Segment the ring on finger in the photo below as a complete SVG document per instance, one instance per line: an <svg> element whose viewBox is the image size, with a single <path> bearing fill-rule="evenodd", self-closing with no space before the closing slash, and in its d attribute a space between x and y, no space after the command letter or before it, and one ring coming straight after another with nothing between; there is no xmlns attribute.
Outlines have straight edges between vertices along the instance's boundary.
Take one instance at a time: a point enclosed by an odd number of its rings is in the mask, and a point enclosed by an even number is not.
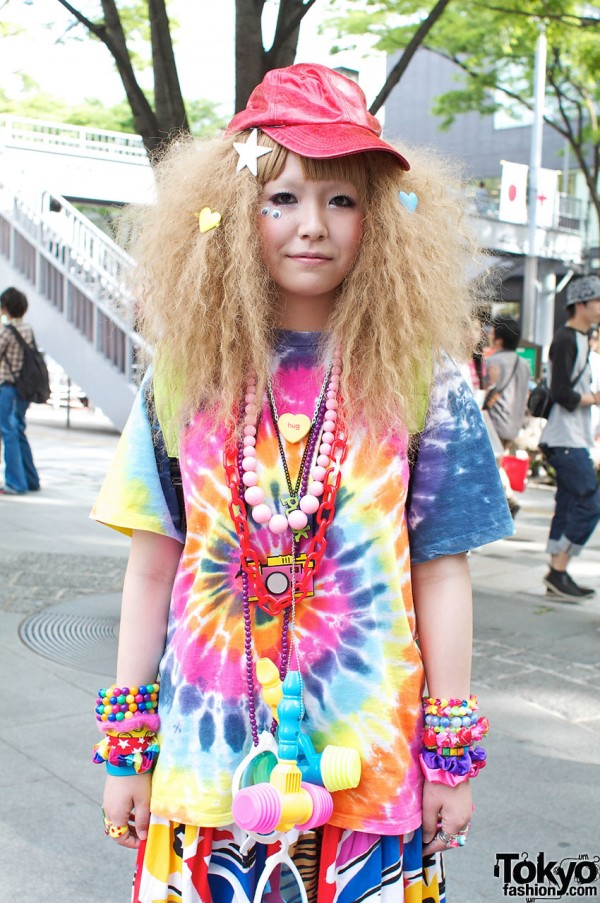
<svg viewBox="0 0 600 903"><path fill-rule="evenodd" d="M118 839L125 836L129 833L129 825L124 825L120 826L113 823L106 815L103 808L102 810L102 814L104 826L104 831L105 835L113 839Z"/></svg>
<svg viewBox="0 0 600 903"><path fill-rule="evenodd" d="M470 821L465 827L456 833L452 834L447 832L440 828L437 833L436 837L445 844L447 848L456 848L464 846L466 844L467 836L470 826Z"/></svg>

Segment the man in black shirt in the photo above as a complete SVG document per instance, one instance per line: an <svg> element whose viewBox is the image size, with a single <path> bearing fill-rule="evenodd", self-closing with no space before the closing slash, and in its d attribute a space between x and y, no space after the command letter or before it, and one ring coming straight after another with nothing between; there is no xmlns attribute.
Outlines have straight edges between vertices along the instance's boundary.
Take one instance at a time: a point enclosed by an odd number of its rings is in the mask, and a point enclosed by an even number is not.
<svg viewBox="0 0 600 903"><path fill-rule="evenodd" d="M590 453L593 444L591 407L600 404L600 392L592 392L588 336L589 328L600 321L600 277L586 276L571 281L567 293L568 322L556 332L550 348L550 390L553 403L540 443L550 464L555 471L557 484L556 503L547 548L551 558L550 570L544 579L548 595L568 601L577 601L594 595L594 589L579 586L566 571L571 557L578 555L591 536L600 518L600 489L597 475Z"/></svg>

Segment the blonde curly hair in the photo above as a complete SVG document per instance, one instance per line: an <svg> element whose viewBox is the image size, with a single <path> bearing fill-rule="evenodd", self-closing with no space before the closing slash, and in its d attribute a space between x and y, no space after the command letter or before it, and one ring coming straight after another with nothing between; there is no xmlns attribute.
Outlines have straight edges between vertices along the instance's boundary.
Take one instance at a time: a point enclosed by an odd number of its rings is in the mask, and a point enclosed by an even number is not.
<svg viewBox="0 0 600 903"><path fill-rule="evenodd" d="M130 250L137 261L138 328L154 351L155 365L177 390L177 420L184 424L199 408L212 409L216 421L233 417L249 372L257 373L260 386L266 378L279 317L278 292L263 264L257 219L262 186L280 174L289 152L260 132L260 144L274 150L259 159L257 178L246 169L236 174L238 156L232 142L246 140L248 132L202 142L185 136L172 143L156 166L156 204L132 210L125 216ZM391 154L377 151L330 160L300 158L307 179L345 179L355 184L364 210L363 233L360 249L351 271L339 287L322 342L324 358L336 344L342 353L341 389L349 422L359 415L375 436L383 427L403 423L412 431L421 428L432 364L445 352L458 359L465 358L474 307L468 269L477 249L465 215L462 186L453 167L430 151L398 149L411 161L411 171L403 172ZM204 234L199 232L198 215L203 206L222 213L220 226ZM418 208L412 213L399 201L399 191L418 195Z"/></svg>

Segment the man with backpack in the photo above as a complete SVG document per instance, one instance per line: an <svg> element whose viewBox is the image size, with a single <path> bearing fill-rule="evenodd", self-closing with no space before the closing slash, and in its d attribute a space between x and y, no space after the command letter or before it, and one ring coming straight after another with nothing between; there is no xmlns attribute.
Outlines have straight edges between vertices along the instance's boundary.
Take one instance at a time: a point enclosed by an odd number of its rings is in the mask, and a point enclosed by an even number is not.
<svg viewBox="0 0 600 903"><path fill-rule="evenodd" d="M567 323L556 332L549 351L551 408L539 445L556 474L556 502L547 548L551 558L550 570L544 579L548 595L574 602L594 595L594 589L579 586L566 571L571 557L578 555L591 536L600 518L600 490L597 473L590 454L593 444L591 406L600 404L600 392L592 392L588 334L590 327L600 321L600 277L586 276L572 280L567 291Z"/></svg>
<svg viewBox="0 0 600 903"><path fill-rule="evenodd" d="M3 324L0 330L0 433L3 445L5 468L3 493L14 495L40 490L40 482L26 434L25 416L30 400L22 397L16 388L23 366L26 353L22 347L21 338L29 346L35 346L32 328L23 319L28 307L26 295L14 287L10 287L0 294L0 310L3 316Z"/></svg>

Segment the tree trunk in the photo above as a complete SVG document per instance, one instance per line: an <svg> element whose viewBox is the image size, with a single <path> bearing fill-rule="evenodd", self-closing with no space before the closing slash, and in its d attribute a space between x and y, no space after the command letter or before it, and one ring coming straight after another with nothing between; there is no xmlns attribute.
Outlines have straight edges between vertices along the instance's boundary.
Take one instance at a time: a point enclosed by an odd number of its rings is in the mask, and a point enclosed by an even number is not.
<svg viewBox="0 0 600 903"><path fill-rule="evenodd" d="M130 59L124 32L116 5L115 0L102 0L102 8L104 16L104 27L99 29L97 35L107 47L113 57L123 84L132 113L136 130L141 136L150 157L160 143L159 134L160 130L157 118L143 91L138 84Z"/></svg>
<svg viewBox="0 0 600 903"><path fill-rule="evenodd" d="M174 132L189 131L188 121L179 81L175 60L169 22L164 0L148 0L154 79L155 105L156 115L163 138Z"/></svg>
<svg viewBox="0 0 600 903"><path fill-rule="evenodd" d="M285 67L293 65L296 55L301 23L308 11L317 0L280 0L280 4L275 34L273 44L267 53L267 63L265 72L271 69Z"/></svg>
<svg viewBox="0 0 600 903"><path fill-rule="evenodd" d="M262 79L265 69L265 54L263 46L261 18L265 0L236 0L235 45L235 113L245 108L249 96L254 88Z"/></svg>
<svg viewBox="0 0 600 903"><path fill-rule="evenodd" d="M189 126L176 67L165 0L147 0L151 33L156 109L155 113L137 81L127 46L127 42L117 5L117 0L100 0L105 21L100 24L93 22L67 0L58 0L89 32L102 41L112 55L124 88L133 115L135 128L142 138L150 159L169 136ZM261 21L265 0L236 0L235 57L236 96L235 111L245 108L250 94L269 69L291 65L295 58L300 27L304 16L317 0L281 0L273 45L267 53L264 48Z"/></svg>
<svg viewBox="0 0 600 903"><path fill-rule="evenodd" d="M130 58L125 34L115 0L100 0L104 19L100 25L91 21L67 0L58 0L85 28L105 45L115 62L133 116L135 129L142 138L151 163L157 150L174 130L188 127L174 59L170 32L163 0L148 0L151 26L155 78L160 99L157 103L158 116L138 82Z"/></svg>
<svg viewBox="0 0 600 903"><path fill-rule="evenodd" d="M236 68L235 72L236 82L235 112L244 109L252 91L262 80L268 70L292 65L295 59L300 28L303 18L317 0L280 0L278 16L273 44L267 52L264 48L261 19L265 0L236 0Z"/></svg>

